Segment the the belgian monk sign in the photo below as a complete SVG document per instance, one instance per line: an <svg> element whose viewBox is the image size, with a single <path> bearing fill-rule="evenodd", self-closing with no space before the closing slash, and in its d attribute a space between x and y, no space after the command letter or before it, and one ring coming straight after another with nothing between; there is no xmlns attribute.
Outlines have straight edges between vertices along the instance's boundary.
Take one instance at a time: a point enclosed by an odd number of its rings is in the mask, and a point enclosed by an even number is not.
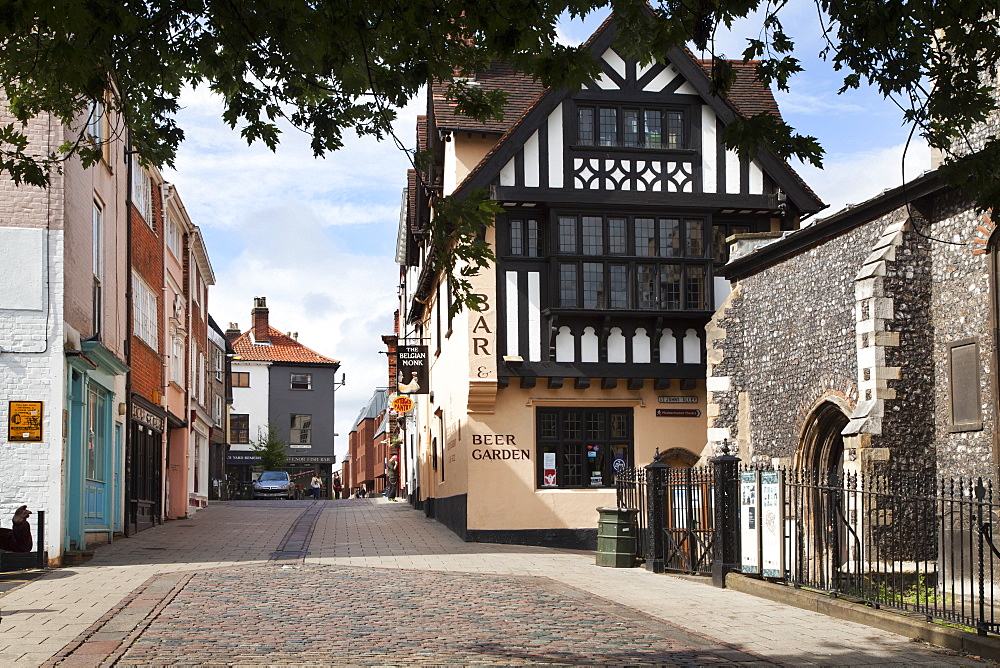
<svg viewBox="0 0 1000 668"><path fill-rule="evenodd" d="M429 392L428 371L428 355L426 346L416 345L402 345L397 348L397 392L401 395L426 394Z"/></svg>

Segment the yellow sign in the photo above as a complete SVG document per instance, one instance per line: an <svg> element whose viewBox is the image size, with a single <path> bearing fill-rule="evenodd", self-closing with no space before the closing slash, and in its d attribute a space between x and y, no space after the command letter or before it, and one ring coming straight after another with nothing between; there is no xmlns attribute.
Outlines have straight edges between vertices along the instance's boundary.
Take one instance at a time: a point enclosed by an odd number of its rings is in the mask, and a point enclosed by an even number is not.
<svg viewBox="0 0 1000 668"><path fill-rule="evenodd" d="M9 431L8 440L12 442L42 442L42 434L43 401L9 401Z"/></svg>
<svg viewBox="0 0 1000 668"><path fill-rule="evenodd" d="M404 396L397 396L392 400L391 405L393 410L398 413L405 413L409 411L413 408L414 402L410 397Z"/></svg>

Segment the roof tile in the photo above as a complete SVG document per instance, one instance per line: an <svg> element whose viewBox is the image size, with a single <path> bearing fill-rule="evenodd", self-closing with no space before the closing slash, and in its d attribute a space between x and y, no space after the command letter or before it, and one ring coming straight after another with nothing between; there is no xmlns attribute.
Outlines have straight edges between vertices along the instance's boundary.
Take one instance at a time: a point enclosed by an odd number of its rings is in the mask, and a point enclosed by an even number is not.
<svg viewBox="0 0 1000 668"><path fill-rule="evenodd" d="M235 354L244 360L251 361L300 362L318 364L339 364L339 361L319 354L290 337L272 327L268 327L271 345L254 343L251 335L252 330L243 333L233 342L232 346Z"/></svg>

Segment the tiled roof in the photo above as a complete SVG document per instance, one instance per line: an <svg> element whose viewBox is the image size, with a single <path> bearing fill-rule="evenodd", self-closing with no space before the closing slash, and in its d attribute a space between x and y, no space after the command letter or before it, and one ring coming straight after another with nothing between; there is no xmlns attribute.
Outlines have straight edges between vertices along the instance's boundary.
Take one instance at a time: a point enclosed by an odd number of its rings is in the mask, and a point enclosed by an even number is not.
<svg viewBox="0 0 1000 668"><path fill-rule="evenodd" d="M759 61L752 61L730 60L736 74L736 79L729 93L728 98L739 110L744 116L750 117L766 111L780 118L780 111L770 88L757 79L755 70ZM712 60L699 58L698 62L711 77Z"/></svg>
<svg viewBox="0 0 1000 668"><path fill-rule="evenodd" d="M508 93L503 120L479 121L457 113L455 101L446 99L447 84L436 82L432 85L432 99L436 126L441 129L470 131L503 134L530 108L545 89L543 85L530 76L514 71L509 65L495 61L488 70L476 74L471 80L485 90L502 90Z"/></svg>
<svg viewBox="0 0 1000 668"><path fill-rule="evenodd" d="M271 345L253 343L252 330L242 333L232 344L235 355L240 356L243 360L252 361L294 362L320 364L339 364L339 361L319 354L290 337L272 327L268 327Z"/></svg>

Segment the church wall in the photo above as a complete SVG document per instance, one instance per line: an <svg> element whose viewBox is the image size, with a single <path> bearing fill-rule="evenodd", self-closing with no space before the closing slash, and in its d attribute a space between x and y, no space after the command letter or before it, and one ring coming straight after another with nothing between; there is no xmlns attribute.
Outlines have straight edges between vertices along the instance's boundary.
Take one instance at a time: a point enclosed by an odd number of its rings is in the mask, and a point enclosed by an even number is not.
<svg viewBox="0 0 1000 668"><path fill-rule="evenodd" d="M991 322L989 255L983 252L993 226L957 195L940 198L931 232L935 238L952 243L932 242L930 246L935 270L931 307L935 318L933 360L936 383L934 390L937 452L940 475L994 476L996 471L994 439L997 431L996 394L993 357L996 343ZM949 368L949 344L965 340L976 341L979 347L979 386L982 428L956 431L952 426Z"/></svg>

